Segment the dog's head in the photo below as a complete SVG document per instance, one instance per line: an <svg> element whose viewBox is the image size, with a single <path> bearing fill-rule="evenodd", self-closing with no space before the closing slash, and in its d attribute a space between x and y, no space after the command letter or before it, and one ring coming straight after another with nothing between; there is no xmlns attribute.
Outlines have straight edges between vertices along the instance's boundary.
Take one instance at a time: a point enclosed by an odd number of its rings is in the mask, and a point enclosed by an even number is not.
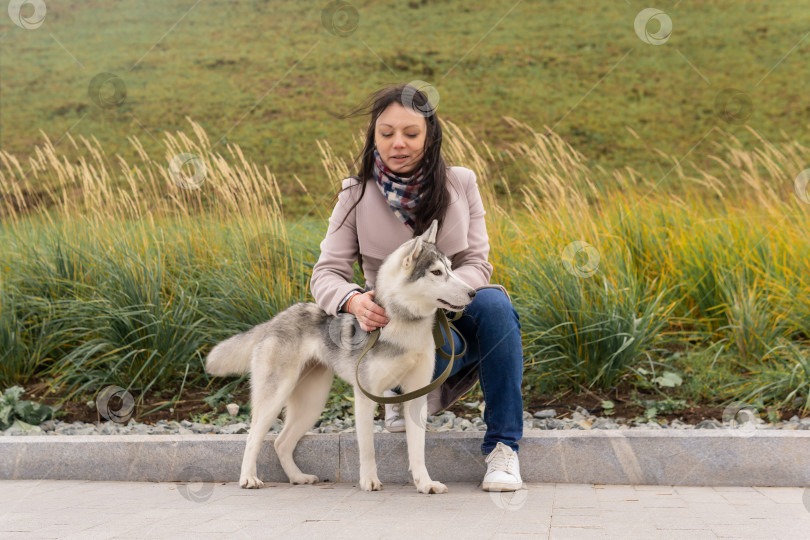
<svg viewBox="0 0 810 540"><path fill-rule="evenodd" d="M435 219L423 234L406 242L391 254L382 264L377 277L377 299L381 294L388 303L392 301L408 308L412 313L422 316L430 315L438 308L460 311L471 302L476 291L452 272L450 260L435 246L438 224Z"/></svg>

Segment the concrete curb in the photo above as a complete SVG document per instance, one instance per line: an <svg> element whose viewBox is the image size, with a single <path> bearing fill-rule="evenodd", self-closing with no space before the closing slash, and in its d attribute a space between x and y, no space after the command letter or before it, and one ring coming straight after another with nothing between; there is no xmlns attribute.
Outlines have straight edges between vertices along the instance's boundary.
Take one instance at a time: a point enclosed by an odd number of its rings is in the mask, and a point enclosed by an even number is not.
<svg viewBox="0 0 810 540"><path fill-rule="evenodd" d="M520 466L524 482L716 486L810 486L810 431L720 429L716 430L656 430L636 429L585 431L576 430L526 431L520 443ZM55 479L125 481L237 481L247 435L129 435L121 436L17 436L0 438L0 479ZM483 432L427 432L426 437L426 463L433 479L446 482L480 482L486 467L481 451ZM355 433L305 435L296 448L295 459L302 471L333 482L357 482L359 462ZM379 478L384 482L410 482L405 433L379 433L374 436ZM258 462L259 475L264 481L287 482L272 445L276 435L267 435Z"/></svg>

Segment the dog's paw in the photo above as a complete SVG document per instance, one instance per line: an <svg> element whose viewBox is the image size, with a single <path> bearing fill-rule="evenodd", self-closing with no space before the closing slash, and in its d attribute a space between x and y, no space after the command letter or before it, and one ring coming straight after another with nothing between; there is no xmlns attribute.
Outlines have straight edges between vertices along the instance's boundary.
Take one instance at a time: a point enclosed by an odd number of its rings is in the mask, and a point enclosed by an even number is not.
<svg viewBox="0 0 810 540"><path fill-rule="evenodd" d="M297 476L289 478L291 484L313 484L318 483L319 479L316 475L303 474L303 473Z"/></svg>
<svg viewBox="0 0 810 540"><path fill-rule="evenodd" d="M376 475L368 478L364 478L360 480L360 487L365 491L373 491L382 490L382 484Z"/></svg>
<svg viewBox="0 0 810 540"><path fill-rule="evenodd" d="M432 494L439 494L448 492L447 486L440 482L436 481L419 482L416 486L419 493Z"/></svg>
<svg viewBox="0 0 810 540"><path fill-rule="evenodd" d="M240 487L248 489L255 489L263 487L264 483L256 476L242 476L239 483Z"/></svg>

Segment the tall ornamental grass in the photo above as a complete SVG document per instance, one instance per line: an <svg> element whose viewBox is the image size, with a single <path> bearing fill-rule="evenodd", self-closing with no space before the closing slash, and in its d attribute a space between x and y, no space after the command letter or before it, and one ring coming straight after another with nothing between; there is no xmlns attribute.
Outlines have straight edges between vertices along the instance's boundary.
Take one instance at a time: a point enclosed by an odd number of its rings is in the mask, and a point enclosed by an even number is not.
<svg viewBox="0 0 810 540"><path fill-rule="evenodd" d="M611 171L590 167L588 159L551 131L538 132L513 118L504 118L513 129L523 131L532 142L495 150L473 133L445 120L446 161L473 169L484 200L495 282L506 286L521 317L527 381L554 392L568 388L608 390L624 382L636 382L638 364L689 373L695 393L717 401L741 399L775 403L810 399L808 344L810 310L808 206L792 195L792 181L810 159L810 150L793 142L745 150L733 135L725 132L713 158L726 173L718 177L673 160L672 173L681 189L665 193L656 189L660 179L644 178L631 168ZM308 282L340 181L351 173L347 159L335 155L327 141L318 141L321 162L332 189L314 194L298 183L312 204L305 212L286 217L277 178L246 158L235 144L215 154L203 129L191 121L193 139L182 133L165 133L165 154L155 160L142 151L137 165L106 154L96 141L70 139L79 160L59 156L48 139L26 163L0 150L0 183L3 257L0 272L0 385L9 386L44 377L64 397L91 396L112 383L131 390L139 399L151 392L212 384L203 370L203 357L217 341L267 319L294 302L310 300ZM702 366L707 354L732 379L721 385L689 367L690 354ZM521 189L513 192L502 170L524 170Z"/></svg>

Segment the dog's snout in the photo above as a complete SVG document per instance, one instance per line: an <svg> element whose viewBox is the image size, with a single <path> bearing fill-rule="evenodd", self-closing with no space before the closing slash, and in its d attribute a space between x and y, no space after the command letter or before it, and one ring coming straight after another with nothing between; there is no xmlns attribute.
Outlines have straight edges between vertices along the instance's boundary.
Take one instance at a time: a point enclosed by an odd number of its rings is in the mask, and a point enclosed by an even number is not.
<svg viewBox="0 0 810 540"><path fill-rule="evenodd" d="M474 289L470 289L469 293L468 294L470 299L472 299L476 296L476 292Z"/></svg>

